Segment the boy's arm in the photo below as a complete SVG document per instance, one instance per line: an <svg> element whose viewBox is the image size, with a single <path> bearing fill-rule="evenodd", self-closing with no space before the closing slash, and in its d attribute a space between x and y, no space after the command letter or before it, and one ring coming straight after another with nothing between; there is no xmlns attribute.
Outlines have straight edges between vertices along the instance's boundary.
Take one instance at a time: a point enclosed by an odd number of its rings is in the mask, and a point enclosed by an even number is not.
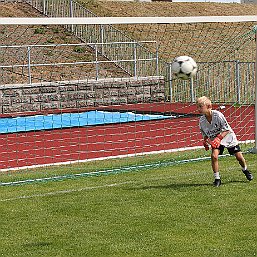
<svg viewBox="0 0 257 257"><path fill-rule="evenodd" d="M199 124L199 128L203 138L203 145L206 151L208 151L209 150L210 140L206 134L204 132L201 126L201 124Z"/></svg>
<svg viewBox="0 0 257 257"><path fill-rule="evenodd" d="M229 132L230 134L230 131L228 130L225 131L222 131L220 134L223 139Z"/></svg>
<svg viewBox="0 0 257 257"><path fill-rule="evenodd" d="M210 143L213 149L214 148L219 148L219 147L221 143L221 140L231 131L225 130L227 131L223 131L214 138L215 139L210 142Z"/></svg>

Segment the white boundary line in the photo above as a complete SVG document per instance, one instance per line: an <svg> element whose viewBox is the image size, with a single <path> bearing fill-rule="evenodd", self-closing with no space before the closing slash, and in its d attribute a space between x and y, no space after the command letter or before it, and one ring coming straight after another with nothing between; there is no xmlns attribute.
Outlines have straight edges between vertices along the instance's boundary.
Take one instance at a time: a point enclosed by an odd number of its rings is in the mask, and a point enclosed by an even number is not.
<svg viewBox="0 0 257 257"><path fill-rule="evenodd" d="M113 187L122 185L131 183L134 181L127 181L125 182L117 183L101 185L101 186L86 187L77 189L63 190L56 191L45 193L30 195L25 195L11 198L1 199L0 198L0 202L5 202L24 199L29 199L33 198L50 196L54 196L62 194L72 193L75 192L79 192L88 190L92 190L102 188Z"/></svg>
<svg viewBox="0 0 257 257"><path fill-rule="evenodd" d="M107 188L125 185L128 184L135 184L139 182L141 183L141 182L136 180L136 181L130 180L132 181L126 181L118 183L107 184L96 186L88 187L73 189L65 190L61 190L43 193L34 194L30 195L24 195L11 198L1 199L0 198L0 202L6 202L25 199L30 199L34 198L52 196L56 196L62 194L66 194L80 192L88 190L92 190L96 189ZM165 181L170 178L174 177L174 175L170 175L172 176L158 177L152 178L144 180L144 182L147 181L153 181L163 179L165 179ZM195 172L195 171L191 173L187 173L186 176L190 176L193 174L199 174L199 173L203 174L207 174L210 172L204 171L200 171ZM182 176L184 177L186 175L179 175L177 176Z"/></svg>
<svg viewBox="0 0 257 257"><path fill-rule="evenodd" d="M46 18L42 18L34 17L36 18L14 17L1 17L0 21L0 25L39 25L39 24L43 25L57 24L55 25L72 24L74 25L79 24L139 24L143 24L160 23L164 24L181 23L205 23L209 22L213 23L218 22L257 22L257 15L249 15L247 16L203 16L181 17L85 17L70 17L62 18L64 17Z"/></svg>
<svg viewBox="0 0 257 257"><path fill-rule="evenodd" d="M118 159L130 157L142 156L146 155L159 154L177 152L192 150L199 149L203 148L203 146L196 146L194 147L189 147L173 149L156 151L137 153L122 155L103 157L88 159L71 161L54 163L27 166L10 168L2 169L0 169L0 172L13 171L15 171L27 169L39 168L43 167L52 166L66 165L82 163L97 161L113 159ZM254 140L248 140L244 141L239 141L239 143L253 143L256 141Z"/></svg>

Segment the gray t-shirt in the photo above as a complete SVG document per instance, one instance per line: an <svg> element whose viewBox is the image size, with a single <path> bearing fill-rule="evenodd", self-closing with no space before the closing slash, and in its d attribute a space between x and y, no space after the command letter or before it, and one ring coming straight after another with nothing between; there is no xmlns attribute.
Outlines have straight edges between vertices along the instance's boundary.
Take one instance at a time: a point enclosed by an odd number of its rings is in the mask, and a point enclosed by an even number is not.
<svg viewBox="0 0 257 257"><path fill-rule="evenodd" d="M228 123L224 115L220 112L216 110L212 110L212 120L210 124L208 121L205 115L204 115L200 117L199 126L203 137L207 137L206 136L212 140L219 134L224 131L229 131L229 133L222 139L221 144L225 146L226 147L232 147L238 144L238 142L236 136L234 132Z"/></svg>

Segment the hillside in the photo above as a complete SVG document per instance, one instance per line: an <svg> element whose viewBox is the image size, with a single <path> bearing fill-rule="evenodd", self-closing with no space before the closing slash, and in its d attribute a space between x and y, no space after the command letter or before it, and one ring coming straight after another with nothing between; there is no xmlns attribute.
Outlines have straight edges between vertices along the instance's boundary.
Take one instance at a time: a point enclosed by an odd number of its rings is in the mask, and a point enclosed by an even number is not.
<svg viewBox="0 0 257 257"><path fill-rule="evenodd" d="M221 3L194 3L150 2L124 2L100 1L80 0L79 2L99 16L132 16L130 17L145 16L153 17L156 16L170 16L174 17L181 16L210 16L249 15L257 15L257 5L253 4ZM39 14L27 4L23 3L0 3L1 6L0 11L0 17L31 17Z"/></svg>
<svg viewBox="0 0 257 257"><path fill-rule="evenodd" d="M25 3L0 3L0 17L30 17L39 16L39 13L33 8L29 5Z"/></svg>
<svg viewBox="0 0 257 257"><path fill-rule="evenodd" d="M197 56L197 61L240 60L245 60L249 61L255 58L253 54L255 47L252 37L251 31L254 24L250 23L247 24L210 24L204 27L199 27L187 25L180 26L170 25L163 26L153 25L123 26L114 26L123 31L130 37L138 41L155 41L157 45L147 45L148 50L155 53L157 46L159 57L163 60L168 62L178 55L184 55ZM198 16L257 15L257 5L213 3L183 3L161 2L110 2L86 0L80 0L80 3L99 16L147 16L151 17L158 16ZM75 38L65 30L48 26L42 26L31 30L15 28L14 32L6 32L2 27L0 38L0 43L4 45L13 44L24 44L79 43L79 40ZM35 63L40 63L42 58L50 62L50 58L62 61L67 60L67 62L76 60L81 61L90 61L94 60L94 52L90 49L70 49L60 52L47 49L43 57L34 51L34 59ZM25 3L0 3L0 17L27 17L40 16L40 13L35 10ZM70 72L76 75L69 75L66 69L61 70L57 69L54 75L52 69L51 80L58 80L71 79L72 76L78 77L77 70ZM11 58L13 63L19 63L19 60L26 60L26 53L21 56L14 52L6 54L10 57L2 59L10 62ZM80 69L81 76L95 76L93 67L85 69L84 75ZM105 67L101 72L107 76L112 76L109 72L111 67ZM37 72L37 77L41 78L44 73L49 73L49 69L45 72L39 69ZM117 40L116 34L113 33L114 37L111 41ZM17 72L13 79L17 76L22 72ZM118 58L123 59L128 57L119 56ZM208 41L208 49L206 46ZM242 46L247 46L242 49ZM248 53L245 52L247 48Z"/></svg>
<svg viewBox="0 0 257 257"><path fill-rule="evenodd" d="M186 16L220 16L249 15L257 15L257 5L252 4L222 3L209 3L205 2L201 3L196 3L160 2L125 2L103 1L94 1L80 0L84 5L99 16L116 16L114 17L123 16L131 17L146 16L152 17L159 16L181 17Z"/></svg>

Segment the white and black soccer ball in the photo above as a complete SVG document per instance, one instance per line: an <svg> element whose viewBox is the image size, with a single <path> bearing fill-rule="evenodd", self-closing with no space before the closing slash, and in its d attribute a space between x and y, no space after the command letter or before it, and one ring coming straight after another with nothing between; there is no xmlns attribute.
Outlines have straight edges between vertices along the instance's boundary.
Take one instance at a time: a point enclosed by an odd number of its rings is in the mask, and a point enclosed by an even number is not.
<svg viewBox="0 0 257 257"><path fill-rule="evenodd" d="M171 65L171 70L174 75L178 78L179 78L183 80L187 80L195 76L197 71L197 64L194 60L194 59L188 56L180 56L175 58Z"/></svg>

